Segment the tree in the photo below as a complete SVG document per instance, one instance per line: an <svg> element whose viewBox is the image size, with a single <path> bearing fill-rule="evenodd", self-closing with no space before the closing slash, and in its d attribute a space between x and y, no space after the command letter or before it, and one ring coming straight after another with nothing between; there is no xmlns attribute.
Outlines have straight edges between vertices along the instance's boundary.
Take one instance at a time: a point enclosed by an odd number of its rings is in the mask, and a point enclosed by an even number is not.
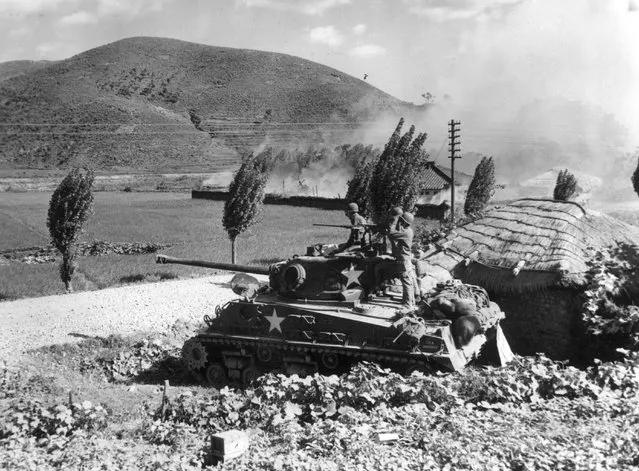
<svg viewBox="0 0 639 471"><path fill-rule="evenodd" d="M364 162L357 165L353 178L348 181L347 185L346 202L353 202L357 204L362 215L367 216L370 211L369 188L375 164L375 162Z"/></svg>
<svg viewBox="0 0 639 471"><path fill-rule="evenodd" d="M423 178L424 172L428 165L428 154L421 149L427 137L426 133L421 133L414 139L415 126L411 126L410 130L402 136L401 131L405 119L401 118L382 153L375 163L369 186L369 193L372 217L375 223L380 224L384 222L391 208L398 206L410 210L414 207L423 187Z"/></svg>
<svg viewBox="0 0 639 471"><path fill-rule="evenodd" d="M639 148L636 149L635 154L637 157L637 166L631 178L633 186L635 192L639 195Z"/></svg>
<svg viewBox="0 0 639 471"><path fill-rule="evenodd" d="M432 100L434 100L435 96L429 92L427 92L421 95L426 101L426 103L431 103Z"/></svg>
<svg viewBox="0 0 639 471"><path fill-rule="evenodd" d="M342 149L342 160L348 162L355 162L355 171L352 179L348 181L346 197L347 202L352 202L357 203L361 214L366 216L370 213L369 187L375 165L379 155L379 151L371 146L364 147L360 143L355 146L347 149Z"/></svg>
<svg viewBox="0 0 639 471"><path fill-rule="evenodd" d="M484 156L476 167L474 175L468 190L464 205L464 213L470 217L477 217L484 211L490 199L494 194L496 182L495 177L495 168L493 158Z"/></svg>
<svg viewBox="0 0 639 471"><path fill-rule="evenodd" d="M86 168L73 168L56 189L51 198L48 211L47 224L53 245L62 253L62 262L60 268L60 275L68 294L72 291L72 278L77 266L76 260L77 252L76 243L83 229L84 224L92 212L93 202L92 186L94 179L93 171Z"/></svg>
<svg viewBox="0 0 639 471"><path fill-rule="evenodd" d="M225 202L222 222L231 242L231 255L232 263L236 263L236 238L252 225L256 223L263 207L264 191L267 182L273 165L272 149L269 148L256 156L252 154L244 159L239 169L234 176L229 188L228 196Z"/></svg>
<svg viewBox="0 0 639 471"><path fill-rule="evenodd" d="M553 197L555 200L566 201L573 197L576 192L577 188L577 181L573 174L566 169L559 172L553 194Z"/></svg>

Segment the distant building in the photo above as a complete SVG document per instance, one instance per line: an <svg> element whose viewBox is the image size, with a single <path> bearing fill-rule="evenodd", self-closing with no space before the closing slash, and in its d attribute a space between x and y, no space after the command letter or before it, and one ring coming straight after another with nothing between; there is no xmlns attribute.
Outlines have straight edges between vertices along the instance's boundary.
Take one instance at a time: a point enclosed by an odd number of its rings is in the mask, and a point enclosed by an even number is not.
<svg viewBox="0 0 639 471"><path fill-rule="evenodd" d="M431 163L424 176L425 180L421 195L417 204L427 204L438 205L446 201L450 203L451 197L450 187L452 182L451 178L450 169L436 165L435 163ZM469 185L472 178L470 175L455 171L455 201L458 203L464 200Z"/></svg>

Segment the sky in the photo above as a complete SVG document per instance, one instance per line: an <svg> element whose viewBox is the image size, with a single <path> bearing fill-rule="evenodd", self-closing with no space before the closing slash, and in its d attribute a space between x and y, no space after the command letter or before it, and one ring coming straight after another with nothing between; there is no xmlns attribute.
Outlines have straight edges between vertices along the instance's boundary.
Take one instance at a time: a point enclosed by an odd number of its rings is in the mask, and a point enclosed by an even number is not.
<svg viewBox="0 0 639 471"><path fill-rule="evenodd" d="M473 109L477 124L493 123L495 128L503 127L521 106L534 100L558 97L584 103L604 114L610 114L629 130L628 147L639 146L639 0L0 0L0 60L58 60L125 37L154 36L174 38L203 44L279 52L309 59L358 77L401 100L422 104L426 93L433 95L432 101Z"/></svg>

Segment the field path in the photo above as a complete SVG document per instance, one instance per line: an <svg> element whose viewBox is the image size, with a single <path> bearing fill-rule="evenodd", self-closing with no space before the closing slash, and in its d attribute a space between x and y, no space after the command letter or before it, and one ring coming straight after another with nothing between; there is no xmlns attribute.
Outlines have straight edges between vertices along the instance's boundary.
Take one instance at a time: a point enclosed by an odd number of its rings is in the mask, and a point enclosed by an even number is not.
<svg viewBox="0 0 639 471"><path fill-rule="evenodd" d="M227 274L203 278L162 282L44 297L24 299L0 303L0 359L12 364L27 350L44 346L82 340L82 338L115 334L124 335L147 331L161 331L169 328L176 320L201 321L205 314L213 315L216 306L236 297L227 286L233 274Z"/></svg>

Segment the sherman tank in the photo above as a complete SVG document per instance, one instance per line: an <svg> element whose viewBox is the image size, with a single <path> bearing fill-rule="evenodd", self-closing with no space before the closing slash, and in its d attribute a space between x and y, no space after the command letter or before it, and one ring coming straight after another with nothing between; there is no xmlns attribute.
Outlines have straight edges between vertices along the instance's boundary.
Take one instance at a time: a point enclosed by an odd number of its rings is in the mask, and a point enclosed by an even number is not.
<svg viewBox="0 0 639 471"><path fill-rule="evenodd" d="M343 371L353 362L363 360L372 361L406 374L416 371L460 370L481 353L483 346L490 341L494 344L501 360L506 362L510 354L498 322L505 317L497 305L490 301L482 288L461 284L456 279L440 284L422 299L414 313L400 315L401 291L394 290L391 282L381 291L375 285L375 267L391 257L357 247L335 252L335 246L314 245L308 248L306 255L275 263L267 267L189 260L157 255L156 263L190 265L238 272L229 285L238 298L219 306L203 317L207 327L185 342L182 353L184 363L195 377L217 388L231 380L247 384L266 371L304 376L317 372L332 373ZM268 282L259 280L251 275L268 276Z"/></svg>

